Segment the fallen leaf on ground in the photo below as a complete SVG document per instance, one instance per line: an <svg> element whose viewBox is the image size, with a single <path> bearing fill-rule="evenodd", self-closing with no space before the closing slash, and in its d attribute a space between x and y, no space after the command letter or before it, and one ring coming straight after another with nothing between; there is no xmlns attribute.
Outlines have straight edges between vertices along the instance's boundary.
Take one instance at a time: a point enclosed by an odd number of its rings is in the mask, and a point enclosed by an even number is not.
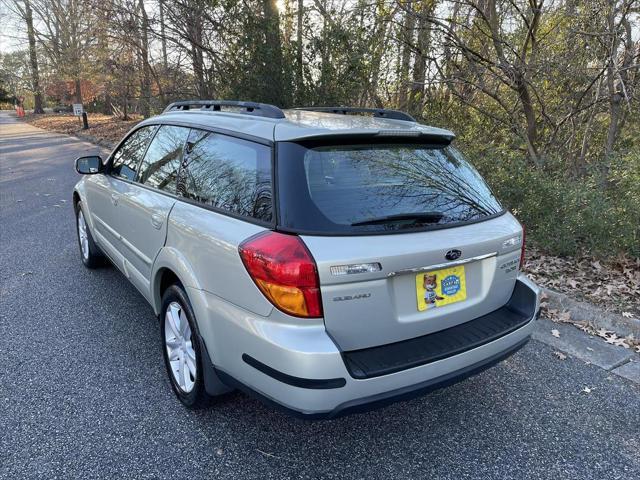
<svg viewBox="0 0 640 480"><path fill-rule="evenodd" d="M558 320L561 322L569 322L571 317L571 315L569 311L564 311L558 315Z"/></svg>
<svg viewBox="0 0 640 480"><path fill-rule="evenodd" d="M633 318L633 314L630 312L622 312L622 316L626 318Z"/></svg>
<svg viewBox="0 0 640 480"><path fill-rule="evenodd" d="M556 357L561 360L565 360L567 357L566 355L561 352L557 351L555 351L553 352Z"/></svg>
<svg viewBox="0 0 640 480"><path fill-rule="evenodd" d="M631 347L630 346L626 341L624 338L620 338L618 337L614 334L606 339L606 342L613 345L620 346L627 349Z"/></svg>
<svg viewBox="0 0 640 480"><path fill-rule="evenodd" d="M557 338L560 338L560 332L556 329L555 329L551 330L552 337L553 336Z"/></svg>
<svg viewBox="0 0 640 480"><path fill-rule="evenodd" d="M583 392L588 394L592 392L592 389L588 387L584 387L582 391Z"/></svg>

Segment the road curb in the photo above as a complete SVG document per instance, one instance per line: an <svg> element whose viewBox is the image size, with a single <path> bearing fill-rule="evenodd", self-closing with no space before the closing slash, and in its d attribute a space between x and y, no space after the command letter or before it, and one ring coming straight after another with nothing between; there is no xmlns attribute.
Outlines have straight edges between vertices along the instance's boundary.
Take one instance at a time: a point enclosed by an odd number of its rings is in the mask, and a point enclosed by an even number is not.
<svg viewBox="0 0 640 480"><path fill-rule="evenodd" d="M596 329L603 329L614 332L621 337L627 337L631 335L636 339L640 339L640 319L630 318L604 310L590 303L577 301L562 293L556 292L546 288L542 288L547 297L547 302L550 308L569 312L571 316L571 320L576 322L580 321L585 322Z"/></svg>
<svg viewBox="0 0 640 480"><path fill-rule="evenodd" d="M598 337L587 334L570 324L564 323L557 323L545 318L541 318L536 321L532 338L568 354L573 357L597 366L611 372L626 364L636 357L632 349L628 349L608 344Z"/></svg>

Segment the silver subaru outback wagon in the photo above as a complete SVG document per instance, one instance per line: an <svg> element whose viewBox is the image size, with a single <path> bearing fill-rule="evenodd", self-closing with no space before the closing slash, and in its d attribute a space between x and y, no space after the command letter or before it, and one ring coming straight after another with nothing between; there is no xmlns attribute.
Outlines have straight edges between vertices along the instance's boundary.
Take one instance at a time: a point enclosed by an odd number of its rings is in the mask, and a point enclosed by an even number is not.
<svg viewBox="0 0 640 480"><path fill-rule="evenodd" d="M539 288L520 272L524 250L524 231L514 217L503 208L477 172L452 145L452 132L422 125L407 114L393 110L344 108L305 108L285 110L266 104L226 101L188 101L171 104L162 114L138 124L104 161L97 156L76 159L76 170L83 175L73 192L80 254L85 267L95 268L107 257L145 297L160 318L164 360L175 395L187 407L201 407L215 396L237 388L305 417L332 417L415 396L472 375L507 357L528 342L539 307Z"/></svg>

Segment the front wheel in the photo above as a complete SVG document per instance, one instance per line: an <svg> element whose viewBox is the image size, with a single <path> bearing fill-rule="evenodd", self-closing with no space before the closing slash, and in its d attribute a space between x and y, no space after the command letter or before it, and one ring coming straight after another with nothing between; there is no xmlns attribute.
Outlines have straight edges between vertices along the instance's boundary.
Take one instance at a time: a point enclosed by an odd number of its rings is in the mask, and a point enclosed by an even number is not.
<svg viewBox="0 0 640 480"><path fill-rule="evenodd" d="M169 287L163 295L161 314L161 334L163 342L163 354L166 367L174 393L183 404L189 408L200 408L209 404L211 397L206 393L203 374L203 365L199 338L194 314L186 294L180 285L175 284Z"/></svg>
<svg viewBox="0 0 640 480"><path fill-rule="evenodd" d="M76 222L78 243L79 245L82 262L88 268L92 269L100 266L105 259L94 241L87 223L85 217L82 206L82 202L78 202L76 206Z"/></svg>

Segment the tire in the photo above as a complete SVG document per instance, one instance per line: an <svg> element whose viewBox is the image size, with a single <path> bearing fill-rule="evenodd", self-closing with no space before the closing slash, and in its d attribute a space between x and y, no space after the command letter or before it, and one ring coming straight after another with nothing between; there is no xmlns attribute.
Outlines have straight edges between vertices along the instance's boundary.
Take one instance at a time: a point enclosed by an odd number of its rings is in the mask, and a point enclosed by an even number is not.
<svg viewBox="0 0 640 480"><path fill-rule="evenodd" d="M212 397L205 391L203 361L201 349L201 342L194 313L189 300L183 288L177 283L167 288L163 295L160 317L162 347L165 366L173 391L178 398L187 408L194 409L202 408L210 405Z"/></svg>
<svg viewBox="0 0 640 480"><path fill-rule="evenodd" d="M94 269L104 264L104 257L98 246L94 242L90 229L85 219L85 214L82 207L82 202L78 202L76 205L76 230L81 259L86 268Z"/></svg>

